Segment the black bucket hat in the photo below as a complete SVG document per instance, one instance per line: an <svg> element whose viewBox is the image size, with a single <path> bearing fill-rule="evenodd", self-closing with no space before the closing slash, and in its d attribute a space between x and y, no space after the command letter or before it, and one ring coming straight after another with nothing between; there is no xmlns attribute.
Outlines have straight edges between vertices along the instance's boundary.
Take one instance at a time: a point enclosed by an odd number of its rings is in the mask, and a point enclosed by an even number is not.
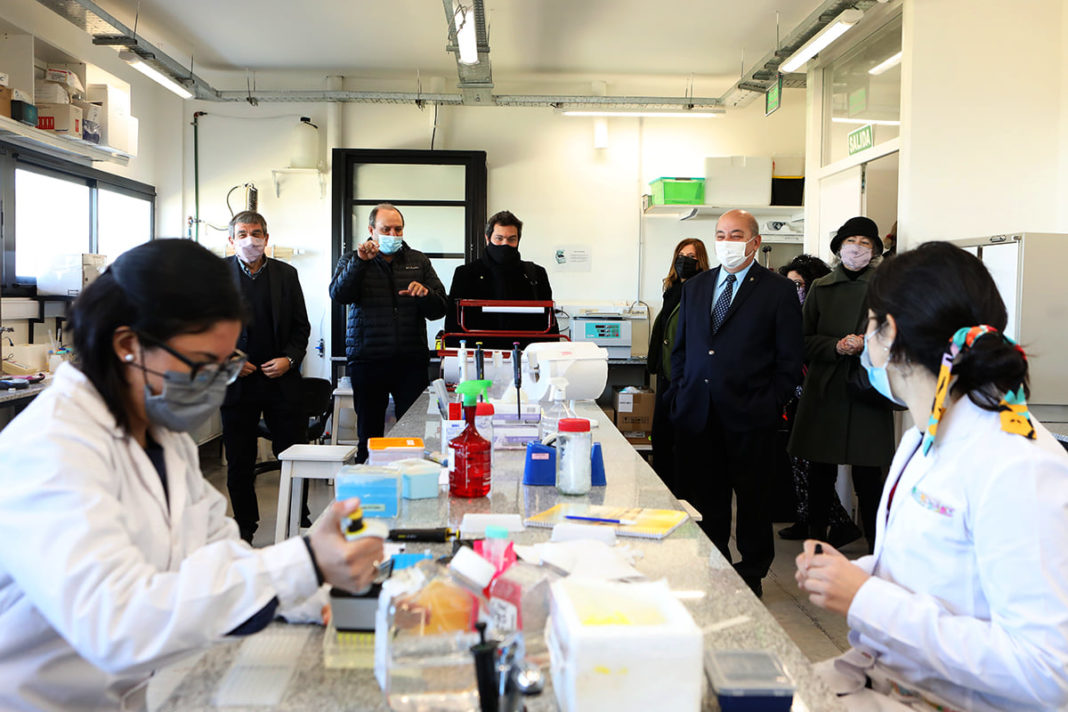
<svg viewBox="0 0 1068 712"><path fill-rule="evenodd" d="M836 255L839 253L842 243L846 238L854 236L863 236L873 240L873 256L881 255L884 249L876 223L868 217L859 216L848 219L838 230L830 245L831 252Z"/></svg>

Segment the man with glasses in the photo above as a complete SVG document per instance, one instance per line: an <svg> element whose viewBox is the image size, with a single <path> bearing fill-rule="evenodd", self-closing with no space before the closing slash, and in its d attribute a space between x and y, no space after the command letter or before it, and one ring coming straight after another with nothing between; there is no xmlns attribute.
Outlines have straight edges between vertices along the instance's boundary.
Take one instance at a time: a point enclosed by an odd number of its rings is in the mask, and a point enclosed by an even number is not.
<svg viewBox="0 0 1068 712"><path fill-rule="evenodd" d="M487 222L485 230L486 243L482 256L473 262L456 268L449 295L450 304L445 321L445 332L451 334L462 331L459 321L458 301L468 300L552 301L552 290L545 269L533 262L521 260L519 248L523 224L512 212L505 210L492 215ZM484 314L479 308L467 309L464 315L464 326L467 330L484 331L531 331L544 332L549 325L549 333L558 334L555 319L544 314L510 314L506 313ZM511 349L515 339L511 337L476 338L487 348ZM459 337L447 338L446 346L458 346Z"/></svg>
<svg viewBox="0 0 1068 712"><path fill-rule="evenodd" d="M296 268L265 256L265 251L269 238L265 218L256 212L244 211L234 216L229 225L229 241L236 254L228 258L235 280L252 315L238 342L238 348L248 355L238 377L229 388L222 408L223 438L228 464L227 484L234 515L242 538L251 543L259 521L259 509L254 487L259 422L262 416L271 435L272 449L276 456L292 445L305 442L307 421L301 406L301 377L299 369L307 348L310 326ZM309 525L305 491L304 525Z"/></svg>
<svg viewBox="0 0 1068 712"><path fill-rule="evenodd" d="M394 205L382 202L369 212L368 238L340 258L329 287L331 299L349 306L346 335L347 372L352 381L358 439L357 462L365 462L368 456L367 441L383 435L389 397L393 396L396 418L400 419L428 385L429 350L427 342L426 321L441 318L445 312L446 297L444 288L427 256L404 241L404 217Z"/></svg>

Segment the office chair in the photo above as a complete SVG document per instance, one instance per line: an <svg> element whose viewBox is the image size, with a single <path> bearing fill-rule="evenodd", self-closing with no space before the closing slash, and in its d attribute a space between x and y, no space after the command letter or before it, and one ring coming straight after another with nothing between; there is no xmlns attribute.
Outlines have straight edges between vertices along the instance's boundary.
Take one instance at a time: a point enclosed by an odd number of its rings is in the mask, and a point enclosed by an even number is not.
<svg viewBox="0 0 1068 712"><path fill-rule="evenodd" d="M322 444L325 434L326 424L332 412L332 402L333 384L327 379L304 377L301 383L301 395L302 407L308 419L306 435L306 443ZM281 468L281 463L277 460L271 460L255 464L254 473L256 474ZM264 420L261 419L258 426L258 436L270 440L271 436Z"/></svg>

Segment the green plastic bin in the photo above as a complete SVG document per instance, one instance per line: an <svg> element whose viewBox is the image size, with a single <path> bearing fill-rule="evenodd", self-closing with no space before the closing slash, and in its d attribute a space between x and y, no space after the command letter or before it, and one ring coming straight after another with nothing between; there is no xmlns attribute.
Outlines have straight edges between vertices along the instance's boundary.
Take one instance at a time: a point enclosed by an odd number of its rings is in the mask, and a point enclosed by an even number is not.
<svg viewBox="0 0 1068 712"><path fill-rule="evenodd" d="M699 205L704 203L704 197L705 179L689 177L662 177L650 183L652 204L657 205L680 204Z"/></svg>

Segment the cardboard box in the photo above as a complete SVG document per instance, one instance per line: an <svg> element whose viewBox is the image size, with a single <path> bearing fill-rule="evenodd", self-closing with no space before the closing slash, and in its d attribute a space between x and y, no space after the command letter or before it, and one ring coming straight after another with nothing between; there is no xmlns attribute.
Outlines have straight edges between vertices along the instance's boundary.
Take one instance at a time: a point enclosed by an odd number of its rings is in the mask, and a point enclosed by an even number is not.
<svg viewBox="0 0 1068 712"><path fill-rule="evenodd" d="M31 99L26 93L16 89L4 86L0 88L0 115L12 118L12 102L16 101L28 103L32 103Z"/></svg>
<svg viewBox="0 0 1068 712"><path fill-rule="evenodd" d="M640 433L649 433L652 429L652 420L655 401L655 393L651 390L642 388L634 392L626 392L616 391L614 398L614 407L616 414L615 422L618 429L628 437L640 437Z"/></svg>
<svg viewBox="0 0 1068 712"><path fill-rule="evenodd" d="M67 104L71 103L71 97L66 87L57 83L41 80L35 81L35 91L34 96L36 104Z"/></svg>
<svg viewBox="0 0 1068 712"><path fill-rule="evenodd" d="M78 107L70 104L55 104L45 103L37 105L38 117L37 128L80 138L82 137L82 112Z"/></svg>
<svg viewBox="0 0 1068 712"><path fill-rule="evenodd" d="M52 255L51 260L46 269L38 275L37 288L39 295L78 296L83 288L96 279L107 268L107 260L104 254L80 253L82 254L60 254Z"/></svg>

